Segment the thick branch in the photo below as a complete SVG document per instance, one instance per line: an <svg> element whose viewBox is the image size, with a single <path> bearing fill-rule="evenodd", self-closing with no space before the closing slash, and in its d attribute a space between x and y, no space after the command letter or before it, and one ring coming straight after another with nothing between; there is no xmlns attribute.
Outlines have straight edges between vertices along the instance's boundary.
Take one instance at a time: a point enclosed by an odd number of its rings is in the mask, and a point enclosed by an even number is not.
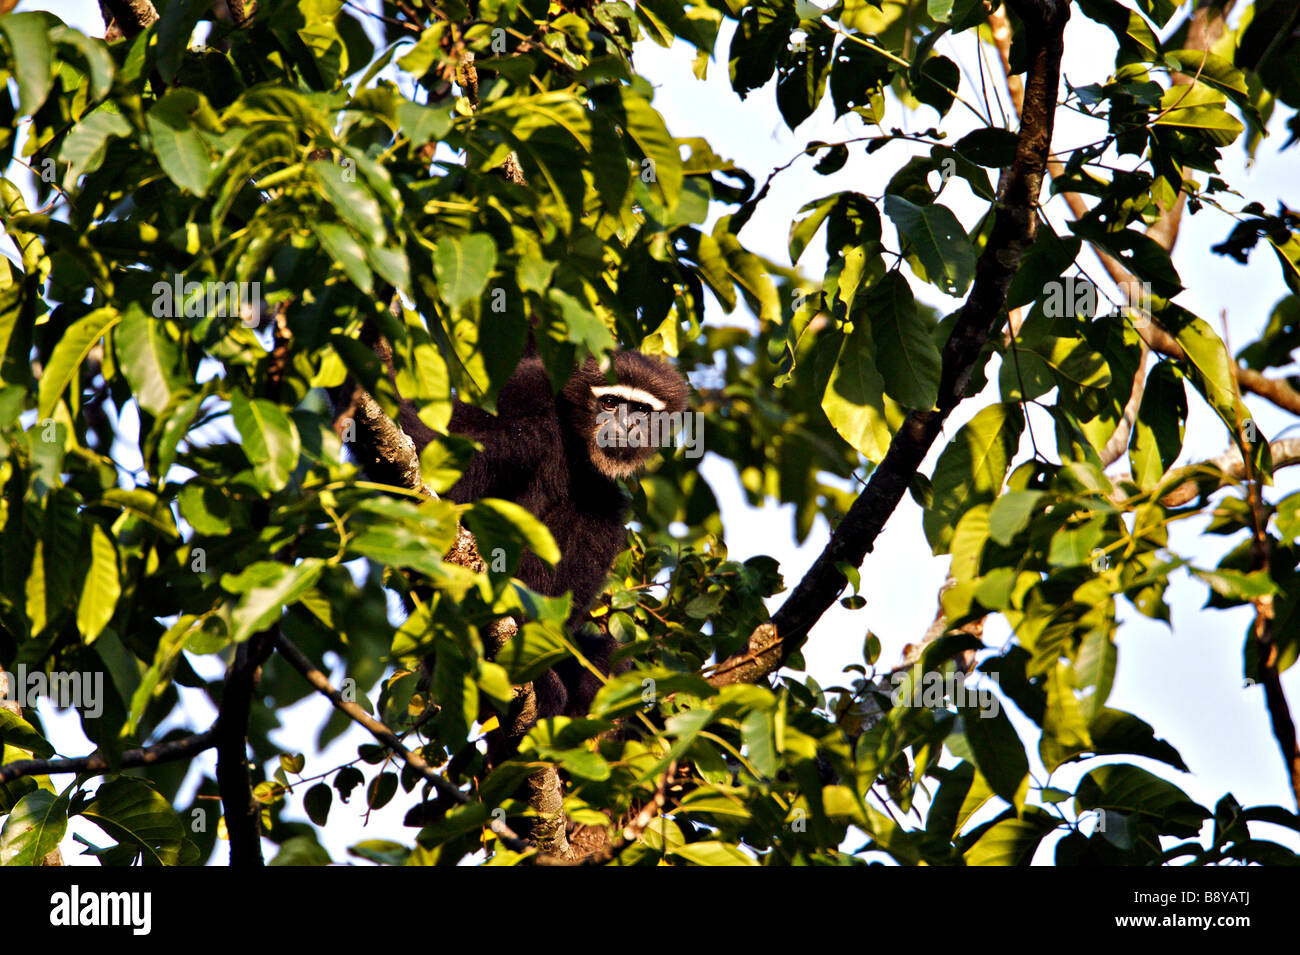
<svg viewBox="0 0 1300 955"><path fill-rule="evenodd" d="M561 866L566 865L597 866L605 865L619 857L626 849L637 842L654 819L662 813L667 802L667 788L677 771L677 761L673 760L667 767L653 798L640 809L636 816L629 820L616 837L596 851L584 856L563 858L552 856L539 857L537 861L539 865Z"/></svg>
<svg viewBox="0 0 1300 955"><path fill-rule="evenodd" d="M538 813L532 827L531 834L540 852L546 857L570 858L573 852L567 837L567 819L563 805L563 784L555 766L548 766L531 775L527 781L529 805Z"/></svg>
<svg viewBox="0 0 1300 955"><path fill-rule="evenodd" d="M953 408L963 399L981 349L1005 312L1007 289L1036 233L1038 201L1050 148L1059 82L1064 28L1069 16L1069 4L1055 0L1020 0L1012 4L1026 22L1030 61L1023 113L1014 162L1002 174L993 231L978 261L974 283L944 349L938 403L934 409L910 412L862 494L856 499L820 556L768 624L756 631L745 651L721 664L708 678L716 685L757 680L777 669L841 592L847 582L836 564L860 565L902 497Z"/></svg>
<svg viewBox="0 0 1300 955"><path fill-rule="evenodd" d="M121 37L132 38L159 19L159 15L150 0L100 0L100 9L106 25L105 41L111 42Z"/></svg>
<svg viewBox="0 0 1300 955"><path fill-rule="evenodd" d="M1298 744L1295 723L1282 687L1277 666L1277 648L1271 637L1271 618L1267 618L1267 638L1261 640L1260 650L1264 655L1261 664L1266 703L1274 736L1277 741L1288 771L1288 780L1296 806L1300 810L1300 744ZM1261 615L1257 618L1262 622L1266 619Z"/></svg>
<svg viewBox="0 0 1300 955"><path fill-rule="evenodd" d="M362 386L349 378L337 389L330 391L335 410L334 429L347 444L353 456L372 480L411 490L429 499L437 496L422 480L418 454L413 441ZM392 352L389 344L368 321L362 331L362 340L371 347L392 375ZM400 317L400 300L393 294L389 306L394 315Z"/></svg>
<svg viewBox="0 0 1300 955"><path fill-rule="evenodd" d="M250 5L244 0L226 0L226 4L231 16L231 19L236 27L243 27L251 15L255 10L251 11L246 8Z"/></svg>
<svg viewBox="0 0 1300 955"><path fill-rule="evenodd" d="M235 657L227 674L215 730L218 756L217 779L230 846L230 866L262 866L264 862L261 850L260 807L254 799L247 755L247 733L253 696L261 665L269 654L272 643L271 635L263 631L237 647Z"/></svg>
<svg viewBox="0 0 1300 955"><path fill-rule="evenodd" d="M1169 479L1182 478L1181 482L1162 497L1160 503L1166 507L1178 507L1188 503L1204 491L1212 491L1227 484L1227 479L1242 480L1248 476L1247 468L1239 450L1233 447L1216 458L1172 470L1168 475ZM1270 443L1270 453L1274 470L1300 463L1300 439L1281 439Z"/></svg>
<svg viewBox="0 0 1300 955"><path fill-rule="evenodd" d="M202 733L148 747L124 751L111 766L107 758L97 752L85 757L61 759L38 759L15 761L0 766L0 785L22 777L66 773L100 773L169 762L191 757L213 747L217 740L216 725Z"/></svg>

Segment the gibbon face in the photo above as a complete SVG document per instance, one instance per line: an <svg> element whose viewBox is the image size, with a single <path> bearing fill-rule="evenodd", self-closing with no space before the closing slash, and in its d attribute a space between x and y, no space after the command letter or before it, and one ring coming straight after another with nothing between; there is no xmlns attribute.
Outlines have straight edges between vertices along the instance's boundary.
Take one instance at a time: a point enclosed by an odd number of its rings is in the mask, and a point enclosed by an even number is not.
<svg viewBox="0 0 1300 955"><path fill-rule="evenodd" d="M671 446L672 437L681 428L689 388L681 375L666 363L637 352L620 352L613 356L612 377L601 369L595 360L589 360L576 372L562 393L569 404L574 431L586 438L587 451L592 464L599 472L612 479L626 477L640 468L658 451Z"/></svg>

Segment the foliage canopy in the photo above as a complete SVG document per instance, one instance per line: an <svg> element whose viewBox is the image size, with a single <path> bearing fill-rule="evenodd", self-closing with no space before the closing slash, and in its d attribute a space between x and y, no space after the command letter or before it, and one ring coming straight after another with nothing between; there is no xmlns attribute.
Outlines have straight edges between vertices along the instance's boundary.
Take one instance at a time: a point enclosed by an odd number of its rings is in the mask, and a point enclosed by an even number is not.
<svg viewBox="0 0 1300 955"><path fill-rule="evenodd" d="M1109 706L1122 611L1167 621L1170 577L1190 572L1207 585L1210 608L1253 607L1243 672L1262 685L1297 794L1300 760L1279 679L1300 653L1300 495L1273 495L1270 475L1300 455L1263 434L1249 407L1263 401L1300 414L1300 396L1282 373L1300 336L1300 221L1273 198L1244 197L1218 175L1226 148L1259 149L1269 125L1300 135L1295 13L1281 0L1238 4L1227 22L1213 3L1018 0L993 13L979 0L842 0L824 11L803 0L386 2L373 23L339 0L264 0L227 22L204 0L171 0L106 44L36 10L0 16L2 217L17 255L0 261L0 660L19 699L33 674L102 680L102 706L79 710L99 763L57 766L34 707L0 709L0 863L39 864L79 815L103 829L102 863L196 864L216 854L219 804L232 840L261 857L248 803L281 864L328 861L316 835L340 800L421 802L418 836L363 842L351 851L377 863L533 862L540 854L515 838L541 809L521 785L544 764L560 770L568 822L610 832L592 859L623 863L1026 864L1044 845L1057 864L1295 862L1260 826L1300 829L1289 808L1198 804L1176 784L1184 759L1144 720ZM563 629L568 602L526 593L510 579L522 548L555 552L545 528L520 509L377 492L343 451L353 421L336 420L325 392L356 381L391 417L396 395L367 341L377 332L390 342L397 385L434 429L446 429L453 395L489 408L531 336L556 384L585 356L624 346L670 356L693 377L708 450L734 468L750 501L791 503L799 542L822 520L836 528L830 546L797 589L770 557L727 553L717 497L692 458L673 454L633 487L636 524L591 622L624 643L629 670L610 679L586 719L557 718L530 731L515 758L490 766L475 742L508 715L513 691L575 649ZM789 229L789 265L753 253L740 236L781 171L746 169L699 138L676 138L631 57L634 42L692 45L697 75L725 67L736 95L768 98L790 130L829 107L848 135L803 149L807 202ZM831 602L860 607L858 566L904 492L925 505L924 538L952 563L939 621L917 658L891 671L873 635L837 687L799 677L802 643ZM1186 309L1170 250L1182 210L1229 213L1222 255L1273 254L1280 270L1274 314L1233 355L1208 321ZM377 742L340 767L281 750L279 713L312 693L284 646L312 661L342 660L345 696L401 737L408 763ZM997 123L986 92L935 46L943 36L1001 57L1019 118ZM1117 51L1086 85L1057 83L1068 18L1104 25ZM816 180L892 143L909 152L885 187L818 195ZM225 737L241 755L247 737L252 779L182 785L192 757ZM1229 454L1202 466L1181 458L1189 405L1201 400L1217 414ZM1201 516L1235 544L1215 567L1170 546L1172 523ZM1047 155L1057 110L1086 113L1106 129L1098 142ZM448 489L471 448L449 436L422 455L423 484ZM1108 309L1077 268L1088 248L1102 253L1123 300ZM461 521L493 561L480 570L447 559ZM1039 213L1040 186L1078 202L1067 234ZM185 695L199 692L221 712L212 729L186 722ZM959 429L941 430L948 412L979 392L987 405ZM486 634L504 613L527 621L498 654ZM336 739L354 719L338 709L301 751ZM956 138L943 131L972 100L982 127ZM1015 633L998 652L978 638L994 615ZM938 126L905 134L899 115L929 110ZM1072 792L1052 785L1055 769L1089 765ZM985 211L964 225L949 199L958 191ZM409 616L391 613L390 588L417 596ZM707 301L756 321L705 321ZM825 272L807 275L808 249L825 247ZM965 300L945 317L933 291ZM917 469L930 447L942 448L928 477ZM985 695L961 685L973 661Z"/></svg>

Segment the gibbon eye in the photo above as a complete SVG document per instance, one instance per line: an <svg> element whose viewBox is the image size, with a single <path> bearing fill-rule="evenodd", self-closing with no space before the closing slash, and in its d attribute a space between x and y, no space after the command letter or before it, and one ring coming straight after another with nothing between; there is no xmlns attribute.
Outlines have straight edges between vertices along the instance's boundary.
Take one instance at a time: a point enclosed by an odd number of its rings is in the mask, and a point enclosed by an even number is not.
<svg viewBox="0 0 1300 955"><path fill-rule="evenodd" d="M614 411L618 406L619 402L617 398L611 395L606 395L600 397L600 406L607 411Z"/></svg>

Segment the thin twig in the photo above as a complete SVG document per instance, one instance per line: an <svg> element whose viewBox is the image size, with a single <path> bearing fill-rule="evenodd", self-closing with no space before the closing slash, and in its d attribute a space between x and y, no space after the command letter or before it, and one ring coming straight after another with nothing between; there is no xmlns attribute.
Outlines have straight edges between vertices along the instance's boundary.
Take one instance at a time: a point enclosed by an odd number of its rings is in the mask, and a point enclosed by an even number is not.
<svg viewBox="0 0 1300 955"><path fill-rule="evenodd" d="M422 757L408 749L394 732L355 703L345 700L340 692L331 685L327 677L281 632L276 632L274 639L275 646L281 656L338 709L366 729L378 740L448 798L462 805L470 804L471 798L433 768ZM507 848L520 853L533 851L533 847L514 833L504 821L495 819L488 825Z"/></svg>

